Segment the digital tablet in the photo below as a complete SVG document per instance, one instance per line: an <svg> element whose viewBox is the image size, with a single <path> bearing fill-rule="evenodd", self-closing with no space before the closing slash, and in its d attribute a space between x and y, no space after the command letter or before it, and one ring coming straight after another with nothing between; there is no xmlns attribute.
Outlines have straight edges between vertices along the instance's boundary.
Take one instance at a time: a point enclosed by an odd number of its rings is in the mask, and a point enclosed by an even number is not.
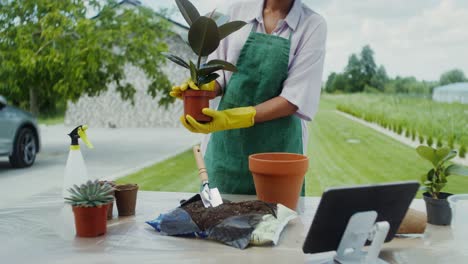
<svg viewBox="0 0 468 264"><path fill-rule="evenodd" d="M409 182L402 182L383 184L328 189L323 194L312 223L303 246L303 253L317 253L337 250L342 237L349 220L352 215L358 212L373 211L377 212L377 222L382 221L387 221L390 225L390 229L386 238L385 243L391 241L395 235L407 211L419 188L419 183L414 181Z"/></svg>

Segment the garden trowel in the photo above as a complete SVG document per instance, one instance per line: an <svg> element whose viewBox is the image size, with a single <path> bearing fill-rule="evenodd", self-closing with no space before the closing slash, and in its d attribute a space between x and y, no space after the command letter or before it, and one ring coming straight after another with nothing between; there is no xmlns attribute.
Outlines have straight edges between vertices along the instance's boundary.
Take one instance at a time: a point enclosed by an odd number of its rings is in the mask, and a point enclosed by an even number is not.
<svg viewBox="0 0 468 264"><path fill-rule="evenodd" d="M186 201L181 204L181 206L194 202L201 199L203 203L206 208L211 207L217 207L223 203L221 196L218 189L214 188L210 189L209 186L208 176L207 172L203 158L201 154L200 146L193 146L193 150L199 172L199 177L202 183L200 194L198 194Z"/></svg>

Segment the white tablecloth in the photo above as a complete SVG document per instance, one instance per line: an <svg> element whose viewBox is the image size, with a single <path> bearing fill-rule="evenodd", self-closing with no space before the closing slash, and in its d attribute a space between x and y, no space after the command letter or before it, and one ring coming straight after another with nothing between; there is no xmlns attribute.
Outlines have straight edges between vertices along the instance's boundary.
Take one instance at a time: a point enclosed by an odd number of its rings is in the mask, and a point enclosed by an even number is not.
<svg viewBox="0 0 468 264"><path fill-rule="evenodd" d="M73 216L69 205L64 205L58 191L32 197L23 203L0 209L0 263L125 263L129 264L146 263L305 263L315 263L324 257L333 255L333 253L314 255L303 254L302 246L319 201L317 197L301 198L299 209L300 217L292 221L285 229L276 247L250 247L244 250L235 249L215 242L196 239L162 236L144 221L155 219L160 214L176 207L181 199L186 199L194 195L185 193L149 192L138 192L137 216L118 218L114 207L114 219L108 222L108 233L104 236L93 238L78 238L74 236ZM397 238L385 245L381 257L392 263L421 263L428 264L451 263L468 263L468 253L461 244L454 241L450 227L438 227L429 225L423 237ZM236 196L230 195L223 198L235 201L256 199L252 196ZM411 207L424 210L423 202L416 199Z"/></svg>

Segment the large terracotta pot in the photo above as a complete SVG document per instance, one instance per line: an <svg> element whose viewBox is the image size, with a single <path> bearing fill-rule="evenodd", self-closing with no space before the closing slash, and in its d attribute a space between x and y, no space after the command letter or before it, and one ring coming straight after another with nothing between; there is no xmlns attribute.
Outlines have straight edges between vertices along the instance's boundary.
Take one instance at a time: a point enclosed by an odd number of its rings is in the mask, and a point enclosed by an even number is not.
<svg viewBox="0 0 468 264"><path fill-rule="evenodd" d="M210 100L216 97L216 92L211 91L192 90L190 89L185 91L183 95L184 101L184 116L189 115L199 122L211 122L212 118L203 114L202 111L203 108L209 108L209 100Z"/></svg>
<svg viewBox="0 0 468 264"><path fill-rule="evenodd" d="M253 175L257 196L258 199L270 203L280 203L294 210L296 209L297 204L300 194L306 171L307 172L309 163L307 157L303 155L290 153L261 153L259 154L254 154L249 156L249 168Z"/></svg>
<svg viewBox="0 0 468 264"><path fill-rule="evenodd" d="M72 208L74 213L76 233L77 237L95 237L106 234L107 228L107 215L108 205L102 205L104 206L92 207L85 207L73 206Z"/></svg>

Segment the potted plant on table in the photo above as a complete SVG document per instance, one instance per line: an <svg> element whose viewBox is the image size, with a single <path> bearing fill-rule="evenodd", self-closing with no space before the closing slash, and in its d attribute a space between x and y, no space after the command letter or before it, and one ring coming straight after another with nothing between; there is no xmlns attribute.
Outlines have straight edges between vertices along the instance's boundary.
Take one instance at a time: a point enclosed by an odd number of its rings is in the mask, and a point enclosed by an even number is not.
<svg viewBox="0 0 468 264"><path fill-rule="evenodd" d="M69 189L70 196L65 198L67 203L71 204L74 213L76 233L78 237L94 237L104 235L107 229L107 212L109 204L115 199L111 194L113 192L113 188L109 184L105 183L103 184L98 181L88 181L88 182L79 186L75 185Z"/></svg>
<svg viewBox="0 0 468 264"><path fill-rule="evenodd" d="M456 164L446 165L450 160L457 156L457 152L446 147L435 149L428 146L419 146L416 150L421 157L432 163L433 167L425 174L421 177L422 188L424 192L423 197L426 204L428 223L436 225L449 225L451 221L451 211L447 199L452 194L443 192L441 191L446 185L448 181L448 176L455 175L468 176L468 168Z"/></svg>
<svg viewBox="0 0 468 264"><path fill-rule="evenodd" d="M221 60L212 60L202 64L203 58L207 56L217 49L222 39L243 27L246 23L242 21L234 21L226 23L227 18L219 13L213 12L205 16L201 16L197 9L187 0L176 0L176 3L181 13L189 26L188 37L188 43L192 50L198 57L197 62L181 58L173 54L167 53L163 53L167 58L173 62L187 69L190 73L191 78L188 82L180 87L183 92L184 110L184 115L190 115L200 122L207 122L211 121L211 117L204 115L201 110L209 106L209 100L216 97L216 93L214 90L214 85L208 85L219 77L216 71L222 70L235 72L237 70L236 66L228 62Z"/></svg>

